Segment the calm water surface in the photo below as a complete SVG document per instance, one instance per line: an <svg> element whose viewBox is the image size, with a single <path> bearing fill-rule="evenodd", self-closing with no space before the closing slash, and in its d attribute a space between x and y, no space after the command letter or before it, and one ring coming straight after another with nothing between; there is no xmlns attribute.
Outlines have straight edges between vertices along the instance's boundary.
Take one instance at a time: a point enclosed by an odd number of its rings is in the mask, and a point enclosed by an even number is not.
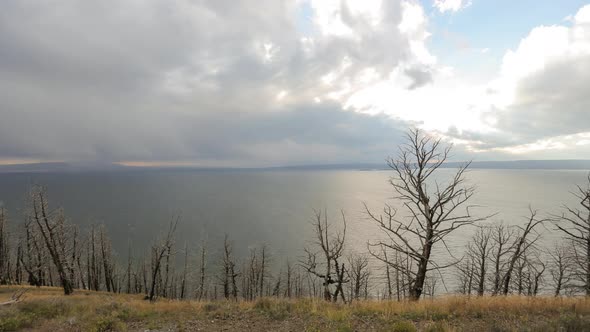
<svg viewBox="0 0 590 332"><path fill-rule="evenodd" d="M365 202L377 213L386 201L396 206L392 189L388 182L391 172L385 171L159 171L161 172L40 174L0 174L0 201L9 211L12 220L22 220L23 199L30 184L41 184L48 188L51 207L64 207L68 218L83 229L94 223L103 223L107 226L117 252L124 256L130 242L135 253L141 254L174 216L181 216L177 239L179 245L187 244L195 249L204 238L212 248L220 247L224 233L228 233L233 240L237 253L246 253L249 246L265 243L270 246L276 257L299 257L303 248L313 237L310 221L314 209L327 209L334 221L339 221L341 208L348 218L348 249L366 252L366 241L381 235L367 219L361 202ZM587 171L525 170L470 170L468 180L479 188L471 203L480 207L474 211L480 215L497 214L490 222L502 220L508 223L519 223L525 221L529 205L540 210L542 215L558 211L562 204L577 204L570 192L585 181ZM473 230L463 229L448 240L452 250L461 250ZM549 225L543 244L548 246L556 237ZM454 170L441 170L438 180L443 182ZM436 255L449 255L440 249Z"/></svg>

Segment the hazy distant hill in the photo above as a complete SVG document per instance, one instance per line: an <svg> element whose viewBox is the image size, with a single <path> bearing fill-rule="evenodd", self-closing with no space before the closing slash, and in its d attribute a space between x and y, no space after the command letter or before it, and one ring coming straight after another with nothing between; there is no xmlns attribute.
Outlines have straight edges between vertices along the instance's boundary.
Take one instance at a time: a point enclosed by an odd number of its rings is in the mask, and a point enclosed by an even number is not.
<svg viewBox="0 0 590 332"><path fill-rule="evenodd" d="M487 169L560 169L583 170L590 170L590 160L519 160L515 161L486 161L474 162L471 164L471 168ZM446 167L456 167L459 163L449 163Z"/></svg>
<svg viewBox="0 0 590 332"><path fill-rule="evenodd" d="M470 168L475 169L550 169L586 170L590 170L590 160L519 160L517 161L480 161L471 163ZM390 168L384 163L382 164L345 164L323 165L312 165L290 166L270 168L268 169L314 170L384 170ZM441 167L446 168L455 168L465 163L461 162L448 162Z"/></svg>
<svg viewBox="0 0 590 332"><path fill-rule="evenodd" d="M74 172L97 171L113 171L127 169L127 167L121 165L108 163L76 163L54 162L47 163L14 164L8 165L0 165L0 173L28 173L26 172L35 173L60 172Z"/></svg>
<svg viewBox="0 0 590 332"><path fill-rule="evenodd" d="M175 167L130 167L117 164L105 163L72 163L55 162L51 163L18 164L8 165L0 165L0 173L32 173L63 172L110 171L129 171L142 170L146 171L169 170L205 170L209 171L216 170L248 170L252 171L263 170L350 170L385 170L389 167L384 163L380 164L374 163L329 164L317 165L302 165L256 168L226 168ZM590 170L590 160L518 160L516 161L482 161L472 162L470 168L475 169L537 169L556 170L560 169L569 170ZM449 162L442 166L445 168L453 168L463 164L459 162Z"/></svg>

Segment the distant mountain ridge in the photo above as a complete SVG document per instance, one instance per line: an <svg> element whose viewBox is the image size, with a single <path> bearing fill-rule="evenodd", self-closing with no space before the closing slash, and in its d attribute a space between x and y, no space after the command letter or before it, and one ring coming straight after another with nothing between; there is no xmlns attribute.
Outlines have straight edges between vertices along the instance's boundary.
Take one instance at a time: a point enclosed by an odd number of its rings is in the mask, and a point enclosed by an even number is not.
<svg viewBox="0 0 590 332"><path fill-rule="evenodd" d="M545 169L549 170L553 169L576 170L590 170L590 160L517 160L515 161L486 161L472 162L469 168L488 169ZM445 167L456 167L461 163L448 163Z"/></svg>
<svg viewBox="0 0 590 332"><path fill-rule="evenodd" d="M36 163L18 164L0 165L0 173L37 173L60 172L74 172L97 171L113 171L127 169L128 167L122 165L110 163L77 163L55 162L48 162L44 163Z"/></svg>
<svg viewBox="0 0 590 332"><path fill-rule="evenodd" d="M590 160L517 160L513 161L473 161L468 168L475 169L536 169L557 170L561 169L566 170L590 170ZM266 169L281 169L304 170L340 170L384 170L389 169L387 164L360 163L358 164L344 164L310 165L271 167ZM464 162L447 162L440 167L443 168L456 168L466 163Z"/></svg>
<svg viewBox="0 0 590 332"><path fill-rule="evenodd" d="M241 170L258 171L265 170L269 171L276 170L299 170L303 171L322 170L362 170L366 171L377 170L385 170L389 168L386 163L357 163L335 164L301 165L266 167L255 167L243 168L237 167L233 168L225 167L199 167L183 166L147 167L127 166L111 163L81 163L50 162L46 163L15 164L7 165L0 165L0 173L57 173L86 172L149 171L167 170L200 171L231 170ZM506 169L571 170L590 170L590 160L516 160L514 161L475 161L471 163L470 169ZM456 168L465 163L463 162L447 162L441 168Z"/></svg>

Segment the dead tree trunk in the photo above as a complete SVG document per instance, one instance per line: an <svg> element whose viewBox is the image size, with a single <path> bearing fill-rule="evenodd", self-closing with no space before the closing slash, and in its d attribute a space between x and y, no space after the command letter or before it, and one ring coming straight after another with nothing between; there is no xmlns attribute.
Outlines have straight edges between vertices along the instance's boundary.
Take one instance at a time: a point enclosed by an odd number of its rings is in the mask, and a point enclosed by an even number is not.
<svg viewBox="0 0 590 332"><path fill-rule="evenodd" d="M315 229L316 240L315 245L320 248L323 261L317 262L317 253L307 248L304 249L307 254L307 261L302 261L301 266L305 268L308 273L322 280L323 292L323 300L336 302L338 300L337 296L340 295L345 303L341 285L349 281L344 279L345 271L344 264L340 265L339 260L343 254L346 231L346 219L342 211L343 228L341 232L336 232L336 235L330 233L330 224L328 220L327 211L315 211L315 217L312 222ZM332 293L331 284L336 284L336 290Z"/></svg>
<svg viewBox="0 0 590 332"><path fill-rule="evenodd" d="M8 219L5 208L0 207L0 284L5 285L10 283L10 247L9 242L10 236L8 232Z"/></svg>
<svg viewBox="0 0 590 332"><path fill-rule="evenodd" d="M539 235L535 233L535 228L543 223L544 220L536 218L537 214L537 211L530 209L530 215L527 222L524 227L520 227L520 232L511 248L511 258L508 263L506 271L502 279L502 295L508 295L510 288L510 284L515 266L519 259L523 256L527 249L534 245L539 238ZM531 236L536 236L532 239L528 238Z"/></svg>
<svg viewBox="0 0 590 332"><path fill-rule="evenodd" d="M227 300L231 297L236 301L238 295L237 278L239 274L236 270L235 266L235 262L233 258L233 249L228 235L226 233L224 240L223 256L222 277L221 277L224 295Z"/></svg>
<svg viewBox="0 0 590 332"><path fill-rule="evenodd" d="M70 262L68 252L70 251L67 225L62 210L50 212L47 203L44 190L40 188L36 187L31 191L32 209L33 218L44 241L47 250L57 270L65 295L70 295L73 291L73 280L71 280L71 272L73 268L73 262Z"/></svg>
<svg viewBox="0 0 590 332"><path fill-rule="evenodd" d="M586 296L590 296L590 173L587 179L587 187L578 186L574 195L579 201L580 207L572 207L564 206L564 213L560 216L554 216L554 221L557 228L560 231L573 243L573 262L576 268L573 272L573 276L576 281L576 286L584 292Z"/></svg>
<svg viewBox="0 0 590 332"><path fill-rule="evenodd" d="M448 184L441 186L430 177L447 161L451 147L441 148L441 140L423 134L418 130L412 130L407 135L406 143L400 147L398 159L389 159L388 163L394 174L390 182L409 218L397 218L397 210L388 205L384 210L385 217L373 214L365 203L366 213L388 235L389 241L369 241L370 253L376 258L383 261L409 277L409 295L411 300L418 300L422 294L426 277L429 271L455 265L457 261L440 265L430 259L434 245L444 240L446 236L461 227L486 218L473 218L466 204L476 192L474 187L465 185L464 173L470 163L460 166ZM398 252L412 260L412 270L408 270L405 266L396 264L382 255L384 251ZM459 210L465 206L464 212Z"/></svg>
<svg viewBox="0 0 590 332"><path fill-rule="evenodd" d="M170 223L166 237L158 243L156 243L152 246L151 275L151 283L149 287L149 292L148 299L152 302L156 300L156 287L160 273L162 261L166 255L170 255L171 249L174 243L174 235L178 222L178 218Z"/></svg>
<svg viewBox="0 0 590 332"><path fill-rule="evenodd" d="M348 259L349 270L347 271L348 279L351 283L351 295L350 300L354 299L359 300L362 294L361 293L365 287L365 284L368 283L369 273L369 267L368 269L369 262L367 257L362 255L350 255ZM391 300L391 284L389 274L387 278L388 282L388 296Z"/></svg>
<svg viewBox="0 0 590 332"><path fill-rule="evenodd" d="M188 247L185 243L185 247L184 249L185 253L184 262L184 266L182 278L180 287L181 287L180 295L180 299L184 299L185 297L187 279L188 267Z"/></svg>
<svg viewBox="0 0 590 332"><path fill-rule="evenodd" d="M570 279L570 275L571 263L570 256L568 250L565 246L556 246L553 250L549 252L550 264L549 271L552 277L555 287L554 296L559 296L563 288L569 286Z"/></svg>
<svg viewBox="0 0 590 332"><path fill-rule="evenodd" d="M107 235L104 225L99 226L100 255L102 263L104 275L105 284L107 292L116 292L114 271L115 265L112 252L112 247Z"/></svg>
<svg viewBox="0 0 590 332"><path fill-rule="evenodd" d="M502 276L504 272L505 258L511 251L510 243L513 239L513 232L503 225L499 224L492 227L492 238L494 249L492 258L494 265L493 284L492 295L498 295L501 291Z"/></svg>
<svg viewBox="0 0 590 332"><path fill-rule="evenodd" d="M472 273L476 280L477 286L477 296L483 296L485 291L485 285L488 262L494 244L490 241L492 236L492 229L488 227L479 227L467 247L467 254L470 258L473 265Z"/></svg>
<svg viewBox="0 0 590 332"><path fill-rule="evenodd" d="M199 277L199 285L197 291L197 298L198 300L202 300L205 294L206 284L205 285L206 273L206 246L204 240L201 246L200 256Z"/></svg>

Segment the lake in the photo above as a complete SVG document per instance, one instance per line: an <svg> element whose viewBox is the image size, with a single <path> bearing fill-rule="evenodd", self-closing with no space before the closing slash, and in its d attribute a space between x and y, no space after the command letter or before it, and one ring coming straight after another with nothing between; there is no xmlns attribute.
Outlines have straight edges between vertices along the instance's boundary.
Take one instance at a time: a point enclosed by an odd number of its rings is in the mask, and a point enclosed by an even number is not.
<svg viewBox="0 0 590 332"><path fill-rule="evenodd" d="M300 256L303 247L314 239L310 223L314 209L326 209L334 223L340 223L340 210L344 210L348 223L348 249L362 252L366 251L366 240L380 236L378 231L367 218L362 202L366 202L377 213L386 201L396 205L388 178L393 174L389 171L274 171L161 171L12 174L0 174L0 201L8 210L13 224L21 220L26 191L33 183L47 186L51 207L64 207L69 220L84 229L92 224L103 223L107 226L116 251L125 257L130 242L135 254L141 254L176 215L181 218L177 235L177 244L195 248L205 239L211 248L218 248L225 233L234 241L236 253L246 253L249 246L267 243L277 259ZM525 222L529 205L540 210L541 215L559 211L561 204L577 204L570 192L586 180L587 171L569 170L493 170L475 169L468 172L469 183L477 185L477 192L470 204L480 206L473 211L481 216L496 213L490 222L502 220L508 223ZM460 251L472 230L464 229L454 234L449 244ZM452 173L453 169L440 169L440 181ZM544 244L555 236L549 225Z"/></svg>

